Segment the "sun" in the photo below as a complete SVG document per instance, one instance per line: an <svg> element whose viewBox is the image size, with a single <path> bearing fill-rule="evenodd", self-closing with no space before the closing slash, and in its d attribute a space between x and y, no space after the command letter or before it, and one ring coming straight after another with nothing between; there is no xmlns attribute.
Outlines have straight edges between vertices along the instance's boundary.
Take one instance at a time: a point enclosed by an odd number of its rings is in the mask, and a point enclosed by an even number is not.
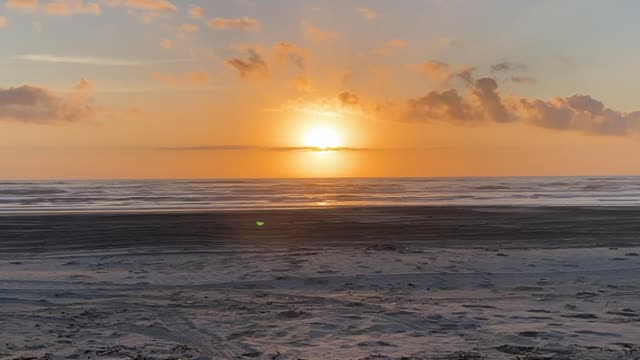
<svg viewBox="0 0 640 360"><path fill-rule="evenodd" d="M304 137L304 146L320 149L327 149L336 148L341 146L341 138L339 133L335 130L331 128L315 128L308 130Z"/></svg>

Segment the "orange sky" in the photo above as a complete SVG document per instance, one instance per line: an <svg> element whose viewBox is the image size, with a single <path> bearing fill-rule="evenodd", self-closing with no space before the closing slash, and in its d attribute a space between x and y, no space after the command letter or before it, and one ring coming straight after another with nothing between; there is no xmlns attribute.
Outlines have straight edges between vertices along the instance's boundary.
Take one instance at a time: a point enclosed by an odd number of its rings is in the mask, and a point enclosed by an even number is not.
<svg viewBox="0 0 640 360"><path fill-rule="evenodd" d="M620 18L624 5L616 11L588 1L577 3L584 15L569 19L574 30L552 38L542 36L565 27L565 18L545 18L551 7L558 14L575 14L575 8L549 1L505 6L498 1L475 2L408 1L394 7L386 1L264 1L236 0L225 3L158 0L50 1L8 1L0 8L0 39L4 45L0 75L0 179L261 177L583 175L613 175L640 174L640 162L633 157L639 152L640 112L635 112L633 60L640 56L624 47L624 37L638 25L632 19ZM340 148L321 152L306 147L305 135L314 128L328 128L340 135ZM616 25L597 35L590 26L595 20ZM537 29L532 25L544 17L549 29ZM498 26L496 22L510 15L520 18Z"/></svg>

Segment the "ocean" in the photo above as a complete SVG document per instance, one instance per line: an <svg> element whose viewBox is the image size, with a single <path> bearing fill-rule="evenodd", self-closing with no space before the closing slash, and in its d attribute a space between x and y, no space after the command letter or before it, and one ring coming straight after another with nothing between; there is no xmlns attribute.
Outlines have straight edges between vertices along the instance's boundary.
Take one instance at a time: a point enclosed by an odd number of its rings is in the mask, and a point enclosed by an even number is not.
<svg viewBox="0 0 640 360"><path fill-rule="evenodd" d="M283 209L352 206L476 205L481 206L501 205L524 206L623 206L640 205L640 177L491 177L465 178L351 178L329 179L240 179L184 180L109 180L85 181L0 181L0 213L43 212L106 212L204 210Z"/></svg>

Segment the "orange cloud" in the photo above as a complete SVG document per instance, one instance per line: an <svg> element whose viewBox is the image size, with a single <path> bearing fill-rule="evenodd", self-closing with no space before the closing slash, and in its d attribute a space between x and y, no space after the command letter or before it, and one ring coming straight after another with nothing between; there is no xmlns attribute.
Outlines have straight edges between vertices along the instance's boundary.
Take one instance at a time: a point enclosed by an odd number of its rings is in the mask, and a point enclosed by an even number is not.
<svg viewBox="0 0 640 360"><path fill-rule="evenodd" d="M194 19L200 19L204 18L205 14L205 9L199 6L195 5L191 5L188 12L189 16Z"/></svg>
<svg viewBox="0 0 640 360"><path fill-rule="evenodd" d="M53 1L42 5L41 7L46 14L50 15L65 16L75 14L92 14L96 15L101 13L101 8L99 4L95 2L85 3L84 0L68 0L66 1L61 0L57 1Z"/></svg>
<svg viewBox="0 0 640 360"><path fill-rule="evenodd" d="M0 16L0 29L7 27L8 23L5 17L4 16Z"/></svg>
<svg viewBox="0 0 640 360"><path fill-rule="evenodd" d="M206 84L210 82L210 77L209 73L202 71L198 71L194 72L188 72L183 74L167 73L153 72L149 74L149 78L155 81L174 86L186 86L201 85Z"/></svg>
<svg viewBox="0 0 640 360"><path fill-rule="evenodd" d="M37 0L8 0L5 4L6 7L12 9L33 10L37 9L39 6L39 1Z"/></svg>
<svg viewBox="0 0 640 360"><path fill-rule="evenodd" d="M136 9L148 11L161 12L176 12L178 9L171 1L167 0L104 0L108 5L112 7L123 6Z"/></svg>
<svg viewBox="0 0 640 360"><path fill-rule="evenodd" d="M419 64L419 68L426 77L431 81L435 83L446 83L452 76L451 72L451 68L449 64L440 61L434 60L430 60L420 65Z"/></svg>
<svg viewBox="0 0 640 360"><path fill-rule="evenodd" d="M358 96L352 93L346 91L341 93L337 96L342 106L354 106L359 104L360 100Z"/></svg>
<svg viewBox="0 0 640 360"><path fill-rule="evenodd" d="M472 67L456 66L450 65L450 64L435 60L430 60L417 66L417 70L424 74L431 82L437 85L447 85L452 79L457 78L468 84L473 82L472 72L476 69Z"/></svg>
<svg viewBox="0 0 640 360"><path fill-rule="evenodd" d="M305 23L305 36L313 40L318 41L331 41L337 39L337 34L334 32L324 31L310 23Z"/></svg>
<svg viewBox="0 0 640 360"><path fill-rule="evenodd" d="M227 29L250 30L256 29L260 28L260 22L255 19L247 17L243 17L241 18L215 18L209 21L208 23L211 28L218 29Z"/></svg>
<svg viewBox="0 0 640 360"><path fill-rule="evenodd" d="M4 5L8 8L30 11L42 10L46 15L65 16L76 14L92 14L96 15L101 13L101 6L96 2L85 2L85 0L61 0L49 1L45 3L41 3L37 0L10 0Z"/></svg>

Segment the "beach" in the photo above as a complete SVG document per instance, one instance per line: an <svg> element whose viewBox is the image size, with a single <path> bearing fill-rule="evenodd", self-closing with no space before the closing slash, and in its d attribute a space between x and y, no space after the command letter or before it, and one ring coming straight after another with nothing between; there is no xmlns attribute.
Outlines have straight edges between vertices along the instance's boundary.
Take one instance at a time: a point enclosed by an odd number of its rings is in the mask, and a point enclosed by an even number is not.
<svg viewBox="0 0 640 360"><path fill-rule="evenodd" d="M176 212L20 214L0 216L0 359L513 359L636 359L640 353L640 207L395 206L265 210Z"/></svg>

